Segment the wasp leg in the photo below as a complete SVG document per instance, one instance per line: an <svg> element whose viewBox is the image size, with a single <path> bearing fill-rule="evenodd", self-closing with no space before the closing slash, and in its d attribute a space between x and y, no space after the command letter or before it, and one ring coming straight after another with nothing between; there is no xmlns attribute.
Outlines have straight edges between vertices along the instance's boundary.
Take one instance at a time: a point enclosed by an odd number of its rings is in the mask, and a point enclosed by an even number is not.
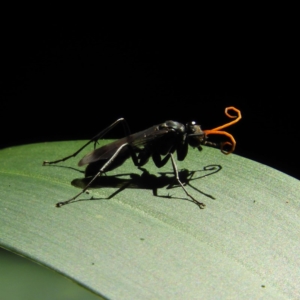
<svg viewBox="0 0 300 300"><path fill-rule="evenodd" d="M194 203L201 209L203 209L205 206L205 204L200 202L197 200L191 195L188 192L185 188L181 181L180 182L177 166L174 159L172 154L170 152L170 155L176 179L178 183L182 188L185 192L186 194L192 201Z"/></svg>
<svg viewBox="0 0 300 300"><path fill-rule="evenodd" d="M123 118L121 118L117 120L109 126L103 130L95 136L88 142L78 150L74 153L68 156L58 160L52 161L45 161L44 160L43 165L47 165L54 164L64 161L65 161L73 157L77 156L78 152L79 153L87 146L91 143L94 142L94 147L99 139L101 138L111 130L118 124L121 122L123 124L126 136L128 136L130 133L129 127L125 119Z"/></svg>

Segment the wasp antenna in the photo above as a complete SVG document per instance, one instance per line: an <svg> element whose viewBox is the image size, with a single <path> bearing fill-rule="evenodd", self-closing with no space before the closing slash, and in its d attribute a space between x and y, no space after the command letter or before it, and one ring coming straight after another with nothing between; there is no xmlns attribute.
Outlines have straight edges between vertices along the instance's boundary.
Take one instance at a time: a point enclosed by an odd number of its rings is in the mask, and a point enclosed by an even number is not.
<svg viewBox="0 0 300 300"><path fill-rule="evenodd" d="M225 113L227 117L231 118L235 118L236 119L232 121L223 125L210 130L204 130L204 132L206 135L215 134L223 135L227 136L230 140L232 142L228 142L228 141L221 144L221 152L227 155L231 153L235 150L236 142L233 136L227 132L225 131L220 131L223 129L232 125L236 123L242 118L240 110L239 110L234 107L228 107L225 109ZM237 116L232 116L234 115L229 114L228 110L232 110L236 112L237 114ZM229 151L225 151L224 148L225 145L230 145L231 149Z"/></svg>
<svg viewBox="0 0 300 300"><path fill-rule="evenodd" d="M221 126L217 127L211 130L216 131L218 131L225 128L230 126L238 122L242 118L240 110L239 110L234 107L228 107L225 109L225 113L227 117L231 118L235 118L236 119L232 121ZM230 115L228 112L230 110L234 110L237 114L237 116Z"/></svg>
<svg viewBox="0 0 300 300"><path fill-rule="evenodd" d="M233 136L227 132L225 131L208 130L204 130L205 134L207 135L214 134L223 135L227 136L230 140L232 142L228 142L228 141L221 144L221 149L222 153L226 154L227 155L231 153L235 150L236 142ZM228 151L225 151L224 148L225 145L230 145L231 147L232 148Z"/></svg>

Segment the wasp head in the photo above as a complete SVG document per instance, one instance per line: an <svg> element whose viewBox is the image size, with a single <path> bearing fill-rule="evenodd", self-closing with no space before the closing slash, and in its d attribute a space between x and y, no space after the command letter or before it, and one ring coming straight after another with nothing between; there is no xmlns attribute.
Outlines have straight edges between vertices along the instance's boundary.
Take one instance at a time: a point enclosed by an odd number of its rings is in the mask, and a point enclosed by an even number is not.
<svg viewBox="0 0 300 300"><path fill-rule="evenodd" d="M194 148L199 148L197 149L202 150L201 145L206 143L207 136L206 135L202 130L200 126L201 125L195 124L197 123L193 121L186 124L186 129L188 141L189 145Z"/></svg>

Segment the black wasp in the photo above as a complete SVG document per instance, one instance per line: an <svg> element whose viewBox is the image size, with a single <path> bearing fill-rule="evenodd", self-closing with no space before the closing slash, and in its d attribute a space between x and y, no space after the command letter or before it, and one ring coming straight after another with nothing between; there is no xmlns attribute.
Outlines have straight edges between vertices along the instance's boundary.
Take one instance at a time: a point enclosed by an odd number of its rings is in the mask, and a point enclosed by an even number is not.
<svg viewBox="0 0 300 300"><path fill-rule="evenodd" d="M72 198L66 201L57 203L56 206L60 207L74 200L88 189L96 178L101 175L122 165L127 159L131 157L135 166L140 167L144 166L151 156L158 169L164 166L170 158L176 179L178 183L183 189L188 197L200 208L204 208L205 204L198 201L191 195L187 191L179 178L178 171L173 155L176 150L177 154L177 159L183 162L188 152L188 146L202 150L201 145L216 146L216 144L208 141L208 135L213 134L225 135L231 140L226 142L221 145L221 149L224 154L228 154L234 151L236 143L232 135L221 130L236 123L241 119L241 114L239 110L233 107L228 107L224 110L226 115L234 120L211 130L202 130L201 127L194 122L190 122L185 125L175 121L170 120L142 131L133 134L129 134L129 128L124 118L119 119L99 133L76 152L62 159L48 162L44 161L43 165L55 164L75 156L92 142L96 146L97 141L101 138L119 123L123 124L126 132L126 136L120 139L96 149L82 158L78 164L80 166L87 165L85 172L85 177L91 177L90 181L83 190ZM233 116L228 113L229 109L235 111L238 116ZM224 145L231 146L229 151L224 150Z"/></svg>

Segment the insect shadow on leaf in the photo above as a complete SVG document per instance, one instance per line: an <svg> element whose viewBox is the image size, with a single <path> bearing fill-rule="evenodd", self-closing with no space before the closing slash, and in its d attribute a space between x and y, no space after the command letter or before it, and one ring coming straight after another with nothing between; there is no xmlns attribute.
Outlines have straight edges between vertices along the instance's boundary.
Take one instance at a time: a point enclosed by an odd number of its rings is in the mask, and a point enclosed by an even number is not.
<svg viewBox="0 0 300 300"><path fill-rule="evenodd" d="M176 198L170 195L158 195L158 189L166 188L167 189L173 189L180 186L174 176L174 172L158 172L159 176L151 174L144 168L138 168L144 172L141 174L130 173L97 177L90 186L91 189L104 188L117 188L117 191L113 192L108 198L95 198L94 196L90 199L73 200L76 201L98 200L111 199L125 189L135 189L152 190L153 195L157 197L167 198ZM210 165L203 168L203 170L191 171L185 169L178 171L179 178L183 185L188 185L198 192L212 199L216 199L214 197L203 192L191 185L191 181L206 177L218 172L223 168L219 165ZM89 182L92 178L76 178L70 183L75 187L83 189ZM205 172L205 174L194 178L195 173ZM191 201L189 198L180 198L176 197L177 199L181 199Z"/></svg>

